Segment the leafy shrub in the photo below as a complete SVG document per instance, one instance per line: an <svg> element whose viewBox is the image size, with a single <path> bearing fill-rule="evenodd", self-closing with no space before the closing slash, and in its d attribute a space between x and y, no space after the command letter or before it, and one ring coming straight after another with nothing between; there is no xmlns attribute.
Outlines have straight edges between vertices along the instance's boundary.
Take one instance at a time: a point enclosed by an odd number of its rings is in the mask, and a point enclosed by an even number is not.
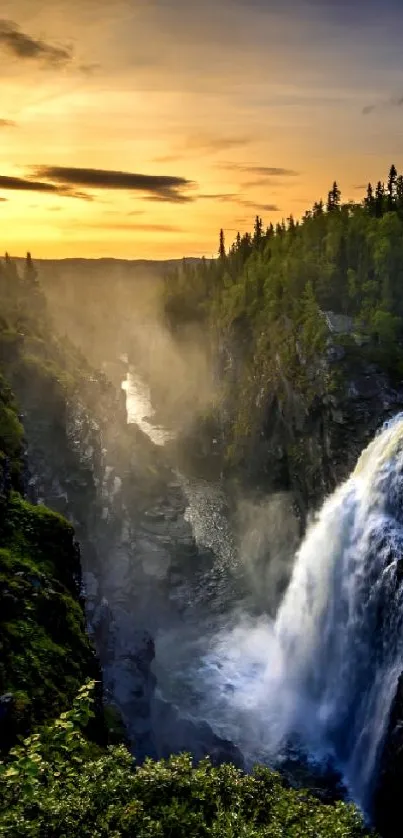
<svg viewBox="0 0 403 838"><path fill-rule="evenodd" d="M104 752L88 743L82 734L91 714L93 683L88 682L81 689L71 709L41 731L25 740L21 746L14 748L8 761L0 763L0 781L3 791L0 807L0 835L9 838L124 838L286 838L363 838L368 834L357 811L344 803L326 806L307 793L286 789L279 775L261 767L249 776L230 765L213 768L207 759L194 769L189 755L174 756L167 761L154 762L150 760L137 769L125 747L110 747Z"/></svg>

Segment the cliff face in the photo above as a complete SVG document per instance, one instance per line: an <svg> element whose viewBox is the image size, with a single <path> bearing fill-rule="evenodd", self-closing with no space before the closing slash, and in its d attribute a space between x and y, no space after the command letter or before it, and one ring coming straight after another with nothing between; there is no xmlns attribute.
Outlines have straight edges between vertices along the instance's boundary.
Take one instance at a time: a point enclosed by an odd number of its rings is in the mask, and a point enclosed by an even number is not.
<svg viewBox="0 0 403 838"><path fill-rule="evenodd" d="M128 426L123 392L90 367L68 339L60 339L45 318L29 320L22 328L0 329L0 363L17 396L26 439L25 462L21 477L22 490L33 504L43 503L70 521L80 544L81 577L77 571L77 583L85 597L88 632L102 667L104 699L123 722L134 753L141 760L145 755L160 756L186 749L199 758L211 753L217 761L230 758L239 764L243 761L237 750L214 735L208 725L199 725L180 718L176 710L157 695L152 663L155 656L154 637L166 627L179 624L195 571L201 560L189 523L184 518L186 502L181 486L162 453L136 427Z"/></svg>
<svg viewBox="0 0 403 838"><path fill-rule="evenodd" d="M299 375L279 353L271 361L273 385L262 391L255 401L254 411L245 430L236 428L239 399L235 399L237 382L241 375L243 360L239 349L227 344L221 347L221 376L225 376L229 397L223 403L216 434L219 439L223 467L230 479L235 476L247 485L260 486L267 491L291 490L303 521L353 470L361 452L386 420L403 409L403 383L377 355L376 346L361 345L358 336L345 331L335 333L329 328L325 353L308 362L301 354L299 360Z"/></svg>
<svg viewBox="0 0 403 838"><path fill-rule="evenodd" d="M81 576L80 557L72 526L61 516L40 505L32 505L23 496L24 477L23 430L11 392L3 380L0 384L0 648L0 750L8 750L19 734L26 735L32 728L66 709L87 677L100 679L100 672L85 627L84 611L80 591Z"/></svg>

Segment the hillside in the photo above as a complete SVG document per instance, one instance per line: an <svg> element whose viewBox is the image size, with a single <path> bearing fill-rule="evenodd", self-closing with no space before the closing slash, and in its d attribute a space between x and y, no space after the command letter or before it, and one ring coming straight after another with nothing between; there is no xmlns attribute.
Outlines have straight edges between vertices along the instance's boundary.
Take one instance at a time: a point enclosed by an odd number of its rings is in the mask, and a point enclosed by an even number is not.
<svg viewBox="0 0 403 838"><path fill-rule="evenodd" d="M403 239L403 179L392 165L387 183L369 187L361 203L343 204L336 182L328 194L327 205L320 201L298 221L292 218L266 230L257 216L253 232L238 236L228 249L221 234L219 258L213 263L182 267L165 282L165 311L167 320L180 342L182 331L194 323L203 330L215 365L217 385L215 400L207 418L206 436L219 439L223 467L228 474L242 474L245 480L271 487L293 488L304 511L316 504L352 469L358 455L383 420L402 407L403 345L403 300L402 291ZM204 430L199 422L195 434Z"/></svg>

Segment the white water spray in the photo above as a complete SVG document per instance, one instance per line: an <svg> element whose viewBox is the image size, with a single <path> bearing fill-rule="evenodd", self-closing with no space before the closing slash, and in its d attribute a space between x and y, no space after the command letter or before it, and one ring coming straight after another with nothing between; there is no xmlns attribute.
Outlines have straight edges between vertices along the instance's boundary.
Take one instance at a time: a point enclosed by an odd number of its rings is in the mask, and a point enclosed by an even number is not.
<svg viewBox="0 0 403 838"><path fill-rule="evenodd" d="M368 812L380 754L399 677L403 669L403 587L400 583L403 567L403 415L399 415L385 426L363 453L353 474L324 504L320 513L309 529L296 557L292 577L274 622L246 620L220 635L206 661L205 675L209 678L212 690L218 690L217 722L254 759L275 758L289 742L296 742L315 758L334 756L354 800Z"/></svg>

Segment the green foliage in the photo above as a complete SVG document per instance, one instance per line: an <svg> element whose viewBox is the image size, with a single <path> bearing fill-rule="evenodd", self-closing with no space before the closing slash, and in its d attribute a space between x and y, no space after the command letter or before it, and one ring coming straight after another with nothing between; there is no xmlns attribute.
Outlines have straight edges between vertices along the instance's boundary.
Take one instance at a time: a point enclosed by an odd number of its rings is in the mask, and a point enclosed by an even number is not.
<svg viewBox="0 0 403 838"><path fill-rule="evenodd" d="M2 404L0 408L0 450L7 453L13 459L19 456L21 450L21 446L23 434L23 428L14 411L10 408Z"/></svg>
<svg viewBox="0 0 403 838"><path fill-rule="evenodd" d="M20 473L21 467L21 459L23 435L23 428L18 418L16 406L13 396L10 389L0 374L0 487L1 485L1 477L7 461L9 465L10 478L15 484Z"/></svg>
<svg viewBox="0 0 403 838"><path fill-rule="evenodd" d="M74 534L73 527L62 516L42 505L33 505L24 500L16 493L12 493L7 510L7 518L3 525L1 536L3 546L8 547L19 554L28 555L38 568L58 577L59 581L68 589L74 593L77 589L77 582L80 572L80 565L78 551L73 539Z"/></svg>
<svg viewBox="0 0 403 838"><path fill-rule="evenodd" d="M248 776L229 764L215 769L207 759L194 769L190 756L182 755L156 763L149 760L140 768L136 768L128 751L123 747L109 747L106 752L98 750L88 743L83 734L91 713L91 695L94 685L89 682L80 690L71 710L64 713L54 722L13 749L7 762L0 763L0 783L3 789L0 804L0 834L12 838L51 836L55 838L178 838L321 838L364 838L367 834L357 810L341 802L332 806L324 805L307 793L287 789L279 775L261 767Z"/></svg>
<svg viewBox="0 0 403 838"><path fill-rule="evenodd" d="M0 693L10 692L13 697L7 728L7 742L12 742L18 733L25 733L35 725L55 715L68 705L86 673L95 672L95 660L85 629L83 609L79 601L79 586L80 564L71 526L60 516L41 506L32 506L14 492L9 500L0 535L1 544L0 553Z"/></svg>

